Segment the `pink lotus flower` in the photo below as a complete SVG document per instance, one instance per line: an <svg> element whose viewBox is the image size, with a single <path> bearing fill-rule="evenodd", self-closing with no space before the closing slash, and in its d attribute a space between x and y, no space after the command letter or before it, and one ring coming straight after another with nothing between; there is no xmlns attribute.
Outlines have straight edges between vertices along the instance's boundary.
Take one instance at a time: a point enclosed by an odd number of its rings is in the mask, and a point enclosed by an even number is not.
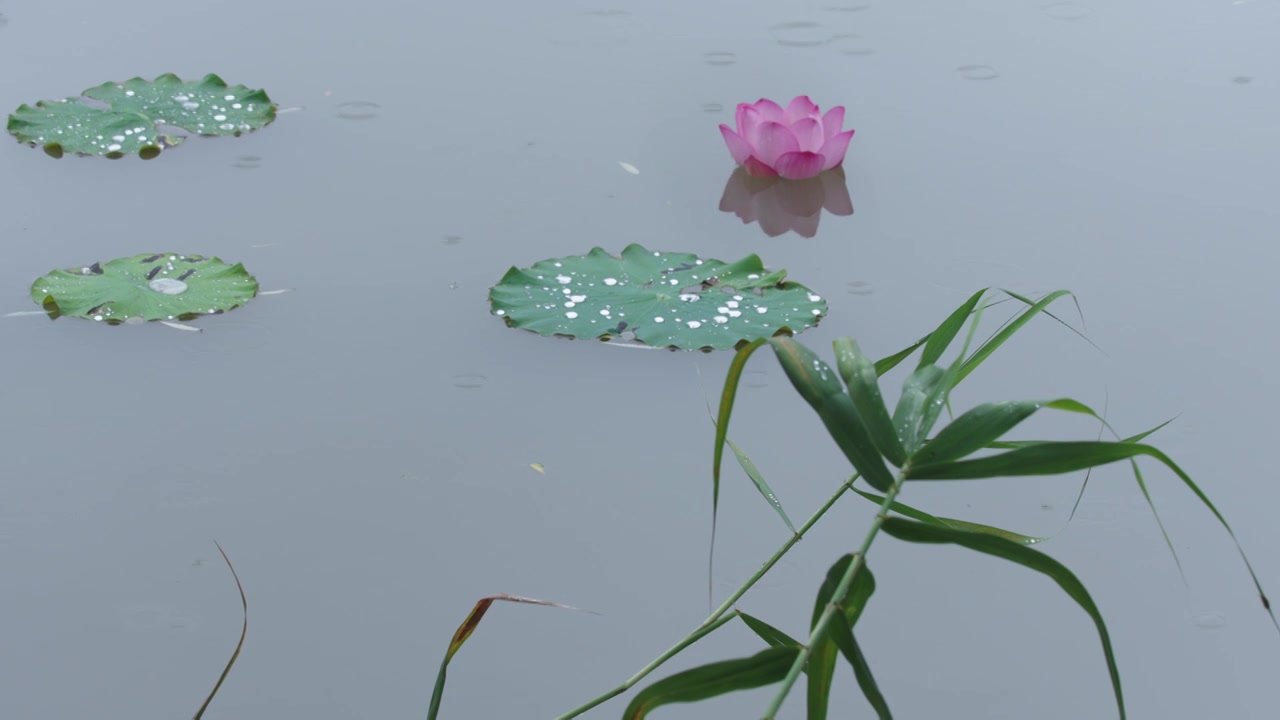
<svg viewBox="0 0 1280 720"><path fill-rule="evenodd" d="M736 112L736 131L721 123L720 129L733 159L751 175L767 177L780 176L787 179L810 178L842 164L854 130L840 132L846 110L841 106L833 107L824 114L807 96L797 96L784 109L770 100L762 99L753 104L738 104Z"/></svg>

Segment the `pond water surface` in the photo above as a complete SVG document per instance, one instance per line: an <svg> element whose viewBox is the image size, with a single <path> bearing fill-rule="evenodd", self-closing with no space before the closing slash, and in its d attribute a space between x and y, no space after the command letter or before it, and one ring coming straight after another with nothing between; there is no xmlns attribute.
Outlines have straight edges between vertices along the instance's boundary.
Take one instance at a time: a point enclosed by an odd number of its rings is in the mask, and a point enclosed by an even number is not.
<svg viewBox="0 0 1280 720"><path fill-rule="evenodd" d="M1035 322L956 392L955 402L1071 396L1101 408L1123 434L1179 418L1153 438L1192 474L1233 524L1265 586L1280 593L1274 439L1277 243L1276 165L1280 162L1280 4L1261 1L1167 2L673 2L43 2L0 1L0 95L6 108L133 76L220 74L298 110L243 138L192 142L154 161L51 158L12 142L0 164L0 312L30 310L29 282L51 269L151 251L202 253L245 264L267 288L295 290L198 323L203 333L25 317L0 319L4 466L0 502L0 718L174 718L194 713L235 643L241 608L213 541L227 549L249 593L249 641L207 718L422 718L447 639L478 597L503 591L592 608L598 615L516 605L496 607L452 664L443 718L553 717L618 684L705 617L711 441L704 400L715 397L732 354L625 352L596 342L554 341L507 328L489 313L485 292L512 265L633 243L730 260L755 252L828 298L831 314L802 340L824 352L833 338L852 334L875 357L907 346L981 286L1077 293L1095 349L1052 321ZM1177 479L1151 465L1146 475L1185 569L1185 584L1128 470L1119 465L1094 474L1075 520L1063 530L1080 477L909 486L903 500L932 511L1056 537L1043 547L1078 572L1110 622L1132 718L1272 718L1280 704L1280 643L1227 536ZM1115 716L1103 658L1089 618L1045 578L982 556L879 539L870 557L879 588L859 626L859 639L897 716L1070 719ZM856 133L843 171L854 213L798 219L746 223L720 206L734 169L716 128L739 102L799 95L846 108ZM798 521L845 479L850 468L770 357L756 356L732 429ZM796 635L803 632L825 568L860 542L874 507L848 498L739 606ZM723 487L714 592L724 598L787 538L787 531L734 467ZM747 629L732 624L654 675L760 649ZM757 717L772 694L765 690L659 711L662 718ZM1094 437L1088 422L1054 417L1031 425L1027 436ZM840 717L870 714L844 668L834 698ZM616 699L588 717L618 717L626 702ZM802 691L784 714L803 717Z"/></svg>

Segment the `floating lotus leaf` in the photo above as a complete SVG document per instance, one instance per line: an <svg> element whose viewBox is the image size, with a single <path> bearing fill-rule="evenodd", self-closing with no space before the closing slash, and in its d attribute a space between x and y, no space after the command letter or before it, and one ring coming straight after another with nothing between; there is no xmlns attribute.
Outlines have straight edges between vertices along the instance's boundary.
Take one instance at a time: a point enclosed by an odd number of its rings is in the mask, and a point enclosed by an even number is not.
<svg viewBox="0 0 1280 720"><path fill-rule="evenodd" d="M221 313L246 303L258 293L258 282L241 264L229 265L214 257L163 253L139 255L67 270L56 270L36 280L31 287L31 298L55 318L62 315L82 317L112 324L158 320L187 320L203 315Z"/></svg>
<svg viewBox="0 0 1280 720"><path fill-rule="evenodd" d="M197 82L185 82L173 74L164 74L151 81L136 77L121 83L106 83L83 92L81 97L37 102L34 106L22 105L8 117L8 131L21 142L42 147L47 154L59 159L66 152L117 158L136 152L144 159L154 158L164 149L178 144L186 138L176 128L207 136L236 135L263 127L275 119L276 107L263 90L254 90L241 85L230 87L218 76L210 74Z"/></svg>
<svg viewBox="0 0 1280 720"><path fill-rule="evenodd" d="M767 271L755 254L731 264L686 253L653 252L633 243L618 258L597 247L586 255L544 260L527 269L511 268L490 293L492 312L513 326L548 336L633 339L646 345L687 349L729 349L749 340L785 333L797 333L816 324L828 308L824 300L802 285L784 280L786 271Z"/></svg>

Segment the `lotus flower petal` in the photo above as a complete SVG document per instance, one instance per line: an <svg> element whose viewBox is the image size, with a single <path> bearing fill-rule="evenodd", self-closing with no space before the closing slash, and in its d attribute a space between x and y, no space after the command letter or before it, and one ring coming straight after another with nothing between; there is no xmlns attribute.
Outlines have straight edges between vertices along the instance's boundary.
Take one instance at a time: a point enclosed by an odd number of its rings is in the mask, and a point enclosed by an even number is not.
<svg viewBox="0 0 1280 720"><path fill-rule="evenodd" d="M747 159L742 165L749 175L757 177L777 177L777 172L770 166L765 164L753 156Z"/></svg>
<svg viewBox="0 0 1280 720"><path fill-rule="evenodd" d="M827 111L823 116L821 121L823 130L824 138L829 139L841 131L846 109L842 106L836 106Z"/></svg>
<svg viewBox="0 0 1280 720"><path fill-rule="evenodd" d="M752 155L752 147L746 140L736 133L726 125L722 124L719 126L726 144L735 162L740 165L746 162L748 158Z"/></svg>
<svg viewBox="0 0 1280 720"><path fill-rule="evenodd" d="M782 154L774 164L774 168L781 177L788 179L796 180L815 177L821 172L826 159L823 155L812 152L796 151Z"/></svg>
<svg viewBox="0 0 1280 720"><path fill-rule="evenodd" d="M758 110L751 106L744 106L739 114L740 118L739 135L751 145L755 147L758 142L759 136L759 127L766 121L763 114Z"/></svg>
<svg viewBox="0 0 1280 720"><path fill-rule="evenodd" d="M801 151L816 152L820 150L826 139L823 135L823 129L820 121L810 118L805 118L795 123L790 126L791 131L797 140Z"/></svg>
<svg viewBox="0 0 1280 720"><path fill-rule="evenodd" d="M720 125L721 133L735 162L754 177L776 177L780 175L788 179L813 177L817 173L841 166L854 131L841 131L846 114L843 106L833 107L824 114L808 96L801 95L792 99L785 109L774 102L763 98L753 103L741 103L736 106L734 126ZM812 167L819 157L822 163L816 171ZM783 162L779 159L790 153L796 154Z"/></svg>
<svg viewBox="0 0 1280 720"><path fill-rule="evenodd" d="M755 110L761 113L765 120L777 122L782 122L785 117L785 113L782 107L770 100L762 98L756 102L753 106Z"/></svg>
<svg viewBox="0 0 1280 720"><path fill-rule="evenodd" d="M772 122L764 122L758 130L758 140L754 143L755 157L765 164L773 167L778 157L787 152L794 152L800 149L799 144L795 136L788 127L780 123Z"/></svg>
<svg viewBox="0 0 1280 720"><path fill-rule="evenodd" d="M854 130L848 130L832 137L825 142L819 152L825 157L824 170L829 170L841 164L847 151L848 145L854 133Z"/></svg>
<svg viewBox="0 0 1280 720"><path fill-rule="evenodd" d="M787 121L793 123L806 118L818 119L820 115L818 106L807 96L797 96L788 105L785 110L785 114Z"/></svg>

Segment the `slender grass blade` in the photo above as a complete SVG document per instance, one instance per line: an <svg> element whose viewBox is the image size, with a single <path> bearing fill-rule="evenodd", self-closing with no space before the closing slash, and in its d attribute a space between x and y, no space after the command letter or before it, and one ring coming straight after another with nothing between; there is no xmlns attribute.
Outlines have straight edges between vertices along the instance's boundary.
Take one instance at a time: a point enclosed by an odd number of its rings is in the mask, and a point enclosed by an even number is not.
<svg viewBox="0 0 1280 720"><path fill-rule="evenodd" d="M193 717L193 720L200 720L228 676L241 653L247 634L247 599L241 582L230 560L220 544L214 542L230 571L235 582L242 604L242 630L237 644L215 685Z"/></svg>
<svg viewBox="0 0 1280 720"><path fill-rule="evenodd" d="M447 674L447 666L453 657L474 632L494 602L499 601L555 607L573 610L581 609L558 603L502 593L481 598L475 605L464 621L457 629L452 639L439 669L428 712L428 720L435 720L438 716Z"/></svg>

